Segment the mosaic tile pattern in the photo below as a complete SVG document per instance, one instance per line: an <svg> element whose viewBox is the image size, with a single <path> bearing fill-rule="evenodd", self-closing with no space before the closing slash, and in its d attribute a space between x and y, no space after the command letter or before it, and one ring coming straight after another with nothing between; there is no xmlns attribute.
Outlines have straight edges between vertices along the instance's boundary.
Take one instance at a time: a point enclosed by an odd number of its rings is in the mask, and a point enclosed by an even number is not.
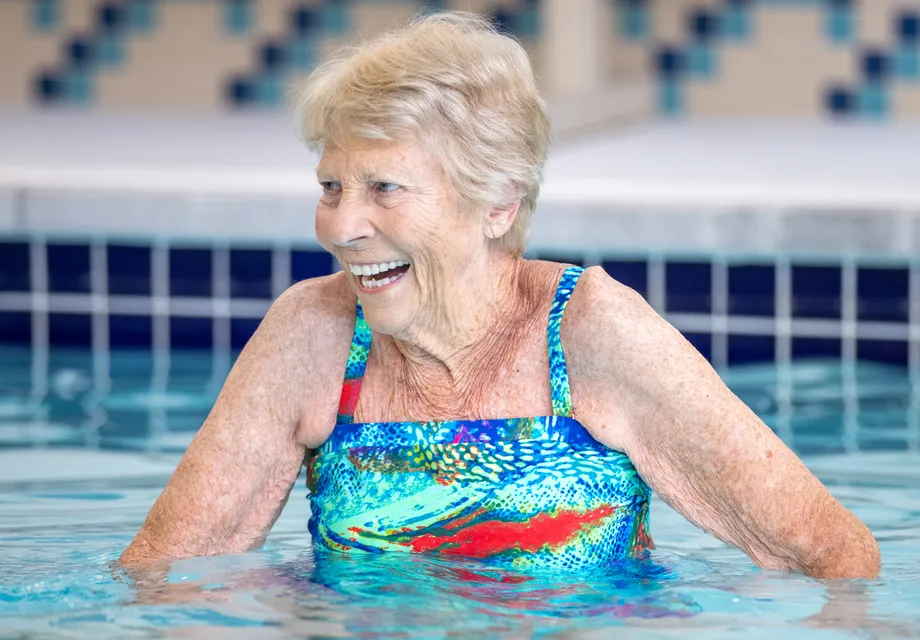
<svg viewBox="0 0 920 640"><path fill-rule="evenodd" d="M104 339L112 347L149 345L159 339L158 347L241 348L252 334L273 299L294 281L334 272L333 259L323 251L309 247L166 245L159 243L92 240L59 242L36 238L0 238L0 343L22 344L47 338L53 344L89 345ZM613 277L641 294L717 367L738 363L849 357L920 369L920 259L865 259L768 256L753 258L727 256L642 254L591 256L545 254L536 257L584 265L599 264Z"/></svg>
<svg viewBox="0 0 920 640"><path fill-rule="evenodd" d="M419 12L458 9L481 11L535 52L541 48L541 16L546 0L141 0L0 0L0 36L16 54L0 84L0 105L71 104L127 107L237 109L277 108L283 105L291 86L303 78L332 48L398 25ZM608 77L613 82L647 76L657 84L658 112L664 116L820 116L871 120L920 116L920 6L912 0L600 0L611 24L605 29ZM542 53L533 59L539 76Z"/></svg>

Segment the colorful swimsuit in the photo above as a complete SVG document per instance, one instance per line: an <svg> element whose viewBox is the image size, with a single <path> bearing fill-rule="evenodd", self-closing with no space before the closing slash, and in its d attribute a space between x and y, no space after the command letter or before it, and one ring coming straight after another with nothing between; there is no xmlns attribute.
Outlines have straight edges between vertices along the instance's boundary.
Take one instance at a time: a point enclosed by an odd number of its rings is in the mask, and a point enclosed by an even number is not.
<svg viewBox="0 0 920 640"><path fill-rule="evenodd" d="M312 459L308 472L312 514L309 527L315 546L336 550L434 552L477 558L510 569L546 568L571 569L594 567L622 559L641 557L652 545L648 532L649 489L626 455L598 443L574 417L560 330L564 309L583 269L573 266L564 272L557 289L549 317L548 340L553 416L523 418L422 422L352 423L371 342L371 333L359 304L336 428Z"/></svg>

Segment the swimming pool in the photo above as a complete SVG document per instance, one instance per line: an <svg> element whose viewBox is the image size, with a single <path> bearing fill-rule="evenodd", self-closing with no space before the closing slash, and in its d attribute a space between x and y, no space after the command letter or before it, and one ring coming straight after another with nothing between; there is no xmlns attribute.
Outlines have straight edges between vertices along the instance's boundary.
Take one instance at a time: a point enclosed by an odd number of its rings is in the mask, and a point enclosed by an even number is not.
<svg viewBox="0 0 920 640"><path fill-rule="evenodd" d="M840 500L871 526L882 547L883 570L879 580L827 583L753 568L744 555L697 530L656 498L652 511L652 530L659 548L649 561L613 567L595 574L523 576L499 573L477 563L395 555L342 557L312 554L307 529L309 506L302 477L263 550L239 555L177 562L165 573L129 574L115 565L213 401L231 358L196 349L172 353L168 375L158 375L150 350L113 350L102 365L88 348L57 348L39 355L26 346L0 349L0 637L382 637L386 638L495 637L607 638L616 633L639 633L648 637L847 637L920 635L920 430L917 387L902 367L862 362L850 366L836 360L733 367L722 372L729 385L794 447Z"/></svg>

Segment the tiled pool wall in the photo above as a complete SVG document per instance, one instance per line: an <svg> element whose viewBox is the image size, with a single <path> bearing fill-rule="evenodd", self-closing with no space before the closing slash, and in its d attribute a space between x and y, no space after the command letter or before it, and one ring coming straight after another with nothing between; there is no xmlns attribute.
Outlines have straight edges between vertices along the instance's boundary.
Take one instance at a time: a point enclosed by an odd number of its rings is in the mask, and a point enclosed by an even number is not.
<svg viewBox="0 0 920 640"><path fill-rule="evenodd" d="M329 274L337 268L331 256L317 246L262 243L108 239L104 237L58 239L43 234L0 236L0 342L25 345L76 346L111 349L138 347L156 350L189 348L236 352L250 338L274 297L298 280ZM907 257L880 259L823 256L744 256L657 252L653 254L543 252L531 256L586 265L599 264L613 277L639 292L717 367L757 362L786 362L818 358L882 362L920 372L920 260Z"/></svg>

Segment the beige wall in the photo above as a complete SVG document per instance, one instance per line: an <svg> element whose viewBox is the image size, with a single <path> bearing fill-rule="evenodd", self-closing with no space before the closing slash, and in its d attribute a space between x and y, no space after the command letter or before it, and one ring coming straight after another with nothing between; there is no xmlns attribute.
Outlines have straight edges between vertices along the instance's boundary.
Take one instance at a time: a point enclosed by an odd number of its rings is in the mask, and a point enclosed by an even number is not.
<svg viewBox="0 0 920 640"><path fill-rule="evenodd" d="M858 91L860 55L867 46L891 50L896 39L893 16L908 7L920 12L920 0L863 0L857 3L858 40L849 46L830 44L824 33L824 5L754 4L751 37L741 42L718 40L713 49L717 71L711 78L687 78L681 81L682 112L691 116L730 116L824 117L828 114L824 99L828 85L841 83ZM290 35L289 14L297 5L323 9L324 0L263 0L258 3L253 28L244 35L225 33L221 0L172 0L155 3L155 27L149 34L129 33L124 39L125 63L117 68L91 71L92 104L98 107L213 110L227 108L226 87L231 77L259 74L259 48L267 41L282 41ZM691 41L687 24L689 13L705 6L717 11L726 4L720 0L651 0L648 35L635 41L622 36L617 25L619 19L615 0L540 0L542 15L541 38L522 40L534 60L535 71L549 93L582 93L594 84L609 86L641 79L656 83L654 60L661 46L687 47ZM0 0L0 105L24 106L38 102L34 86L41 71L67 71L66 43L76 35L93 34L100 0L60 0L60 21L51 33L38 33L32 26L30 0ZM424 4L415 0L355 0L348 4L346 33L320 35L315 44L318 58L344 43L375 35L407 21ZM920 118L920 82L893 82L888 89L891 118ZM524 9L526 0L449 0L448 8L486 12L500 7L512 12ZM288 73L287 82L302 77Z"/></svg>

